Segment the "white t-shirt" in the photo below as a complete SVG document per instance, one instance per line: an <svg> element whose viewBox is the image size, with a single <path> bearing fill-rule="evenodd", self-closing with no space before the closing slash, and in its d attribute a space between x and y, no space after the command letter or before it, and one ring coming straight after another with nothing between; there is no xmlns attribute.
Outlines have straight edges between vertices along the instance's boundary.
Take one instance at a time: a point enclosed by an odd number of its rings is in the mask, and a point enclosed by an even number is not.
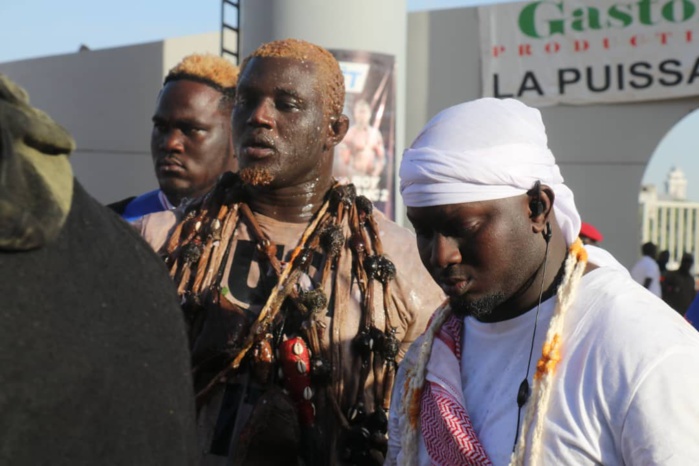
<svg viewBox="0 0 699 466"><path fill-rule="evenodd" d="M699 464L699 334L665 303L634 282L615 260L585 275L564 324L562 358L553 381L552 394L544 423L542 465L659 465L682 466ZM462 386L468 411L476 433L495 466L508 465L511 456L517 421L516 393L525 374L536 312L532 311L508 321L491 324L479 322L472 318L465 318L462 360ZM531 382L555 302L552 298L542 305L529 376ZM389 437L389 465L399 455L401 419L391 415ZM401 399L404 375L401 369L395 387L394 402ZM430 464L421 438L418 465ZM602 261L610 255L594 253L590 256ZM394 403L392 413L398 410Z"/></svg>
<svg viewBox="0 0 699 466"><path fill-rule="evenodd" d="M635 281L643 285L648 278L652 279L648 289L659 297L661 296L660 275L660 270L657 262L648 256L643 256L634 266L631 271L631 275Z"/></svg>

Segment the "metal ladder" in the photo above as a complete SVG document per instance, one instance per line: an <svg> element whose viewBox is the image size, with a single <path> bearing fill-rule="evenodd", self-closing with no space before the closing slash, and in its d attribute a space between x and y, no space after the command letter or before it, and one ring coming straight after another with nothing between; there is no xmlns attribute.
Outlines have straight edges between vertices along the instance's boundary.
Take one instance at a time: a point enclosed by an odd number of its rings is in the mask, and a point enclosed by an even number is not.
<svg viewBox="0 0 699 466"><path fill-rule="evenodd" d="M240 49L240 4L241 0L222 0L221 5L221 22L220 45L220 55L225 58L230 58L237 66L240 61L239 51Z"/></svg>

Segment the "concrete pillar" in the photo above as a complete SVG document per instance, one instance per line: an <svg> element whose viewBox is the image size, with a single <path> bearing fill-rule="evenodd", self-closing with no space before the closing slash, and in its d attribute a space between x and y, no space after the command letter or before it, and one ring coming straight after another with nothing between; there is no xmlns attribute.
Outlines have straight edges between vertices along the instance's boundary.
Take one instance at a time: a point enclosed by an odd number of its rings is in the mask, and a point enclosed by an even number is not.
<svg viewBox="0 0 699 466"><path fill-rule="evenodd" d="M678 243L677 247L681 258L682 251L684 251L685 247L684 239L685 223L684 221L687 209L683 207L679 207L677 210L677 232L676 234Z"/></svg>

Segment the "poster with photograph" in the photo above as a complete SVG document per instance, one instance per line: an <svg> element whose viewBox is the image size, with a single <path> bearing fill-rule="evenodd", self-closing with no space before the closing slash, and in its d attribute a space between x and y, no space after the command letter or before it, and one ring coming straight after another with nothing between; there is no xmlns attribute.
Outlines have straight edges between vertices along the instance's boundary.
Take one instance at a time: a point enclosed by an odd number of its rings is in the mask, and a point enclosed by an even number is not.
<svg viewBox="0 0 699 466"><path fill-rule="evenodd" d="M344 139L335 149L333 175L339 179L347 179L355 185L357 192L373 201L375 208L381 211L390 219L394 219L395 123L395 56L362 51L340 50L330 50L339 63L345 78L346 95L343 113L349 117L350 123L349 129Z"/></svg>

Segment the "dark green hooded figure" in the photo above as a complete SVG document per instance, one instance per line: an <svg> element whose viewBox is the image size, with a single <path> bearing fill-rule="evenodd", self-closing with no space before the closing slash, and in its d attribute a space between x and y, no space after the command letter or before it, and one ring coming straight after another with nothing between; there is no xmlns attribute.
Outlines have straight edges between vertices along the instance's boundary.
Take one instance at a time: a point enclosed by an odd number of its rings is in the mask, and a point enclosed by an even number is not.
<svg viewBox="0 0 699 466"><path fill-rule="evenodd" d="M30 106L27 93L4 76L0 74L0 250L26 250L40 247L56 237L65 222L70 208L73 191L73 177L68 155L75 149L75 143L70 135L43 112Z"/></svg>
<svg viewBox="0 0 699 466"><path fill-rule="evenodd" d="M180 310L171 281L161 261L130 226L89 196L73 177L68 156L75 146L72 137L46 114L30 106L26 92L0 74L0 465L192 465L194 460L194 410L187 344Z"/></svg>

